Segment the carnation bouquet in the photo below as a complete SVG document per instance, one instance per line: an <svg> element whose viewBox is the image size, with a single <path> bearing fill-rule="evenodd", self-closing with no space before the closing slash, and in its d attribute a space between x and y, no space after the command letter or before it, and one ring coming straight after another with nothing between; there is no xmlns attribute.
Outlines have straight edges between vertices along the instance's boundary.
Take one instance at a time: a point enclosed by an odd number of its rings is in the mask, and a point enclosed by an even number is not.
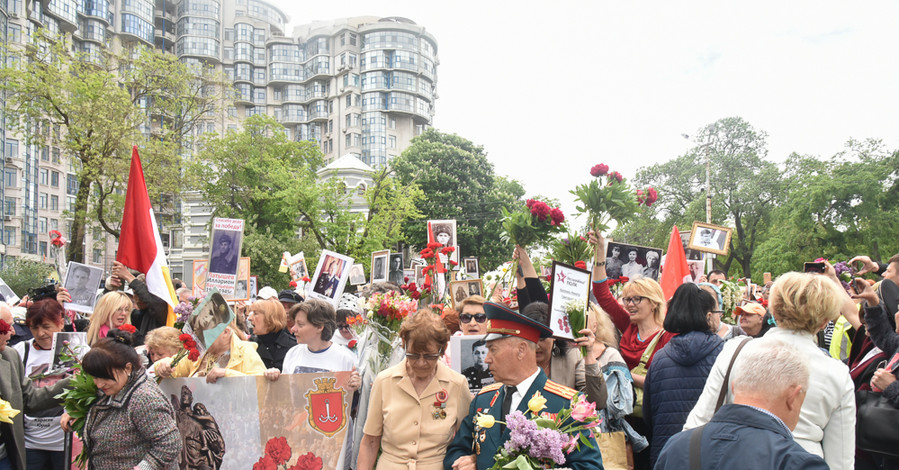
<svg viewBox="0 0 899 470"><path fill-rule="evenodd" d="M594 448L588 436L592 436L592 429L600 424L595 408L595 404L586 400L585 395L578 393L571 399L570 406L555 414L541 412L545 407L546 400L538 391L528 402L528 410L524 413L516 410L506 416L506 422L497 421L491 414L479 414L476 418L477 427L490 428L497 423L505 424L510 432L510 437L494 456L495 462L491 470L508 469L524 470L560 467L566 465L566 456L583 445Z"/></svg>
<svg viewBox="0 0 899 470"><path fill-rule="evenodd" d="M399 349L400 340L398 333L403 320L408 316L414 314L418 308L418 302L407 296L394 291L384 293L376 293L365 299L361 300L362 309L366 312L367 327L362 337L362 350L359 358L369 357L368 363L372 372L376 374L388 367L394 351Z"/></svg>
<svg viewBox="0 0 899 470"><path fill-rule="evenodd" d="M592 230L603 233L609 229L609 224L614 221L621 224L633 219L640 210L640 205L652 206L658 198L657 190L649 186L646 190L633 190L625 181L622 175L618 171L609 172L608 165L598 164L591 169L590 173L594 178L590 183L580 185L571 191L579 205L576 210L582 214L587 214L588 223Z"/></svg>

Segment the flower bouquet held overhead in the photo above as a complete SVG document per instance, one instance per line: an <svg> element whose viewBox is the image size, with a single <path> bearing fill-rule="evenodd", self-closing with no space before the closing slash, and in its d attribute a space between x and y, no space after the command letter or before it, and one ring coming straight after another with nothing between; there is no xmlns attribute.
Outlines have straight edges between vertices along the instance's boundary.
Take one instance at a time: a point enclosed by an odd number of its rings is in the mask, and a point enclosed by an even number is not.
<svg viewBox="0 0 899 470"><path fill-rule="evenodd" d="M633 190L618 171L610 172L607 164L597 164L589 172L595 178L588 183L580 185L571 191L579 204L576 208L579 213L587 215L590 228L597 233L608 231L611 223L615 222L620 225L633 219L640 211L640 205L652 206L658 198L657 190L649 186L646 190Z"/></svg>
<svg viewBox="0 0 899 470"><path fill-rule="evenodd" d="M564 231L563 225L565 218L560 208L552 208L544 202L532 199L527 199L525 208L510 212L503 207L502 240L525 249L530 245ZM505 275L514 276L518 269L517 259ZM506 281L503 279L492 287L488 298L492 297L495 287Z"/></svg>
<svg viewBox="0 0 899 470"><path fill-rule="evenodd" d="M407 296L394 291L384 293L375 293L366 300L361 300L361 305L367 322L362 334L361 348L359 354L360 374L364 373L366 368L374 375L382 371L391 365L394 353L400 349L400 339L398 333L403 320L408 316L414 314L418 308L418 302Z"/></svg>

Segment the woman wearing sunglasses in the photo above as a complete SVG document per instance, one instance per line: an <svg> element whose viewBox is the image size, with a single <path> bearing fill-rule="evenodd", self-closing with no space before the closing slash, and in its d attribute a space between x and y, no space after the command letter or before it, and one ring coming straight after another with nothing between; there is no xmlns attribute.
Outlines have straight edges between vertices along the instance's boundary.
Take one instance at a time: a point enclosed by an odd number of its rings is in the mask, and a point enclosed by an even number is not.
<svg viewBox="0 0 899 470"><path fill-rule="evenodd" d="M439 361L450 336L441 318L429 310L421 310L403 321L399 334L406 352L404 361L379 373L373 384L357 462L357 470L373 470L376 462L379 470L405 470L412 468L419 470L442 470L447 446L467 414L471 398L466 378Z"/></svg>

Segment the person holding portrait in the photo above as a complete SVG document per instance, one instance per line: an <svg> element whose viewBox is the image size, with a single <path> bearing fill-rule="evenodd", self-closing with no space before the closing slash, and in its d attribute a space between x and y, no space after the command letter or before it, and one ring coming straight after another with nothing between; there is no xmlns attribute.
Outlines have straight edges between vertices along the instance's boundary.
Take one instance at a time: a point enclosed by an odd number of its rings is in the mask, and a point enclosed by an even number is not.
<svg viewBox="0 0 899 470"><path fill-rule="evenodd" d="M466 378L439 361L450 334L437 314L425 309L405 319L399 332L407 357L400 363L379 373L373 384L356 469L361 470L406 470L413 468L420 470L442 470L447 447L466 416L471 398Z"/></svg>

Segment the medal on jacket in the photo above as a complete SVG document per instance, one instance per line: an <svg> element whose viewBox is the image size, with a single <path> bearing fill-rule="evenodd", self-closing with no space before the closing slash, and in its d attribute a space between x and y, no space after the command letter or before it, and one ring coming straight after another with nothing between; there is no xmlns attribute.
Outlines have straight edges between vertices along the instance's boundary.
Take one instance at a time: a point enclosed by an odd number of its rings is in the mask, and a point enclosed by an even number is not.
<svg viewBox="0 0 899 470"><path fill-rule="evenodd" d="M448 392L444 389L442 389L438 392L437 392L435 397L436 399L433 405L435 409L432 415L434 419L446 419L447 415L445 408L446 408L446 403L448 399Z"/></svg>

